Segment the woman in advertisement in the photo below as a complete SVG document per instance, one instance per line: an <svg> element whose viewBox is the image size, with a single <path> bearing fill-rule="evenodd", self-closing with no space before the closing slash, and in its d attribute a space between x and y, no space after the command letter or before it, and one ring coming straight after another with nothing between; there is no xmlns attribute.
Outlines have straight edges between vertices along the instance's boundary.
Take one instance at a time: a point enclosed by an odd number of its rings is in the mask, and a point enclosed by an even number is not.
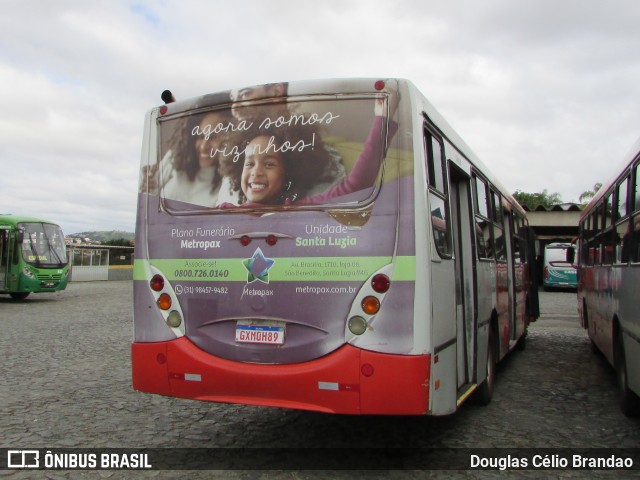
<svg viewBox="0 0 640 480"><path fill-rule="evenodd" d="M206 131L218 125L226 125L234 120L227 110L217 110L201 115L186 116L170 142L170 148L159 163L147 168L147 175L142 175L141 190L156 195L160 189L164 198L207 207L216 207L222 189L223 178L219 170L220 164L220 153L226 140L226 135L193 135L192 131ZM224 200L233 201L233 197L226 195Z"/></svg>

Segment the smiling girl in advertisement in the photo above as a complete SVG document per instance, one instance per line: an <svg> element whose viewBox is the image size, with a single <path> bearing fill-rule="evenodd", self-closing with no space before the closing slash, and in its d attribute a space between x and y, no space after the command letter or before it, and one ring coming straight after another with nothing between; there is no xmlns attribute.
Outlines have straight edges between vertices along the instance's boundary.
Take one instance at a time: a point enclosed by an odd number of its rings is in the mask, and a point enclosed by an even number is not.
<svg viewBox="0 0 640 480"><path fill-rule="evenodd" d="M244 149L239 161L228 160L222 163L221 170L229 177L232 191L238 191L242 207L255 207L267 205L305 205L322 203L332 198L349 194L372 186L378 174L380 164L385 155L382 139L387 125L385 103L383 97L376 99L374 112L375 117L362 151L354 167L345 179L325 192L305 197L309 190L317 183L329 160L322 145L317 144L322 142L315 133L309 134L296 125L272 129L256 128L242 132ZM396 122L388 121L389 138L393 137L398 127ZM394 96L390 101L389 115L393 116L399 100ZM222 208L236 207L235 205L224 202L217 207Z"/></svg>

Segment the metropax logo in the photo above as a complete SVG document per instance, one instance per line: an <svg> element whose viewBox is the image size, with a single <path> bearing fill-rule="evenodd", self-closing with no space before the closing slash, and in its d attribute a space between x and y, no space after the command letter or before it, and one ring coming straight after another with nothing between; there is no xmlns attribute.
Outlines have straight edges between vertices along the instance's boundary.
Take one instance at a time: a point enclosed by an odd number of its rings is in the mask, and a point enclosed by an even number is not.
<svg viewBox="0 0 640 480"><path fill-rule="evenodd" d="M269 271L275 263L275 259L266 258L260 248L257 248L251 258L243 260L242 262L247 271L247 284L257 281L259 281L269 285Z"/></svg>

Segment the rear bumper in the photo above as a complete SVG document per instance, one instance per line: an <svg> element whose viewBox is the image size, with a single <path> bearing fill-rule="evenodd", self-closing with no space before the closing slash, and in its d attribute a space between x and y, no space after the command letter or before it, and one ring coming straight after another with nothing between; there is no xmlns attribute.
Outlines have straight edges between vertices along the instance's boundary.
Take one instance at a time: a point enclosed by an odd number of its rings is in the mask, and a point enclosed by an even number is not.
<svg viewBox="0 0 640 480"><path fill-rule="evenodd" d="M384 354L366 351L347 345L322 358L301 364L281 365L263 365L235 362L219 358L204 352L184 337L169 342L147 343L132 342L132 360L133 388L144 392L207 401L281 407L331 413L356 414L413 415L428 413L429 394L430 355L413 356Z"/></svg>

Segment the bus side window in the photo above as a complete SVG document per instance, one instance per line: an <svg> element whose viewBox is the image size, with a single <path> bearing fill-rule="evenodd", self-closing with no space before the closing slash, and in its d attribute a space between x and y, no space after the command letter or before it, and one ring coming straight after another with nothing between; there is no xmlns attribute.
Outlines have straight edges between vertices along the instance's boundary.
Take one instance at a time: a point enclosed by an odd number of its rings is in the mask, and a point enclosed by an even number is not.
<svg viewBox="0 0 640 480"><path fill-rule="evenodd" d="M630 213L640 209L640 166L636 165L633 171L632 178L634 178L633 188L631 197L630 202L631 203L630 208Z"/></svg>
<svg viewBox="0 0 640 480"><path fill-rule="evenodd" d="M616 198L617 206L617 219L621 219L627 216L629 212L627 205L628 188L629 182L629 178L628 176L618 185L617 190Z"/></svg>
<svg viewBox="0 0 640 480"><path fill-rule="evenodd" d="M613 221L612 214L612 199L613 195L611 192L605 199L604 205L604 209L603 230L609 228L612 224L612 219Z"/></svg>
<svg viewBox="0 0 640 480"><path fill-rule="evenodd" d="M444 159L442 144L433 136L427 131L425 131L425 143L427 162L428 183L430 187L444 194L446 193L444 185L445 185L443 161Z"/></svg>
<svg viewBox="0 0 640 480"><path fill-rule="evenodd" d="M445 200L441 198L434 192L430 192L431 218L432 227L435 244L439 254L442 257L447 257L451 256L451 249L450 232L448 226L449 221L448 219Z"/></svg>
<svg viewBox="0 0 640 480"><path fill-rule="evenodd" d="M491 222L488 220L489 214L487 188L485 181L475 175L474 188L475 210L475 223L476 245L479 258L489 259L493 257L492 241Z"/></svg>
<svg viewBox="0 0 640 480"><path fill-rule="evenodd" d="M443 146L438 139L433 136L426 127L424 133L425 151L428 194L431 213L431 221L433 236L437 251L441 257L450 257L452 253L452 247L448 211L448 199L446 189Z"/></svg>
<svg viewBox="0 0 640 480"><path fill-rule="evenodd" d="M579 263L583 265L583 266L588 265L589 259L589 250L587 244L587 238L588 238L590 215L589 217L584 218L579 227L580 229L580 233L579 238L582 240L578 242L580 258L579 256Z"/></svg>
<svg viewBox="0 0 640 480"><path fill-rule="evenodd" d="M630 258L631 229L631 221L627 218L617 224L616 228L614 229L616 242L615 249L615 263L619 264L622 263L628 263Z"/></svg>
<svg viewBox="0 0 640 480"><path fill-rule="evenodd" d="M617 264L628 263L629 259L628 243L629 239L629 220L627 216L629 212L628 207L628 194L629 176L626 176L616 187L614 201L614 227L612 231L614 255L613 256L613 263Z"/></svg>
<svg viewBox="0 0 640 480"><path fill-rule="evenodd" d="M499 195L491 189L492 208L493 207L492 211L494 235L494 240L496 260L500 262L507 262L506 253L506 240L504 236L503 218L501 199L500 195Z"/></svg>
<svg viewBox="0 0 640 480"><path fill-rule="evenodd" d="M615 263L615 253L617 241L616 236L616 232L615 228L609 228L602 236L603 255L602 259L602 263L608 265Z"/></svg>
<svg viewBox="0 0 640 480"><path fill-rule="evenodd" d="M521 246L521 232L520 219L516 213L514 212L512 219L512 226L511 230L513 234L513 258L516 265L521 263L525 263L524 258L523 252Z"/></svg>
<svg viewBox="0 0 640 480"><path fill-rule="evenodd" d="M475 187L476 193L476 206L477 210L476 213L486 218L489 218L488 200L486 183L480 178L476 177Z"/></svg>
<svg viewBox="0 0 640 480"><path fill-rule="evenodd" d="M609 265L614 263L614 250L615 240L614 235L615 231L612 227L613 219L613 194L611 193L606 197L604 205L604 219L603 230L601 234L601 263L604 264Z"/></svg>

